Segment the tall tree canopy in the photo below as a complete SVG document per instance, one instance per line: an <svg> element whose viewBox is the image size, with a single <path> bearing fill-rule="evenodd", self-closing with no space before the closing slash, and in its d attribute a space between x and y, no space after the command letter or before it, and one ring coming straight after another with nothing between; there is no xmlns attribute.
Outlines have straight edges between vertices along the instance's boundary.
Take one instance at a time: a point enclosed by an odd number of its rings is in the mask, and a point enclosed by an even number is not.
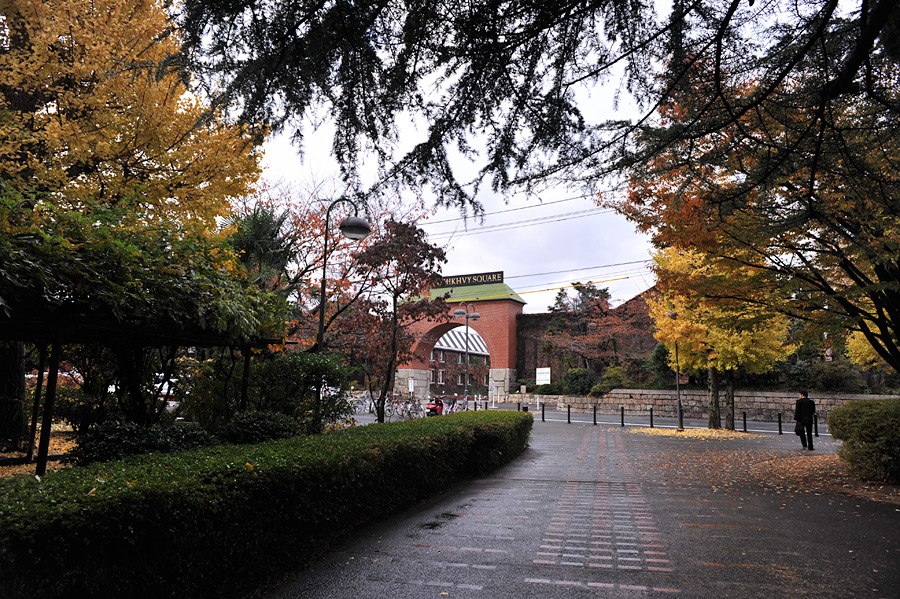
<svg viewBox="0 0 900 599"><path fill-rule="evenodd" d="M504 189L552 179L593 184L600 177L656 155L673 139L689 140L728 128L749 112L783 101L773 95L789 80L794 90L784 109L796 114L822 115L849 95L864 94L875 102L885 102L879 72L900 55L900 12L896 0L860 1L853 6L833 0L767 1L674 0L670 15L656 16L653 2L609 0L538 2L530 0L385 0L377 2L290 0L253 0L238 3L209 0L185 0L175 7L177 22L185 28L185 62L223 104L240 99L242 122L296 127L329 111L337 126L332 149L355 183L356 167L363 153L374 148L381 161L383 179L413 184L433 183L442 203L469 204L479 181ZM709 92L696 114L667 129L664 139L634 146L634 135L650 123L655 106L686 86L687 72L695 65L705 65L711 74ZM616 94L628 91L647 112L636 122L608 122L592 112L594 102L587 98L610 80L620 82ZM478 154L484 146L474 187L467 187L453 175L453 156ZM735 81L756 80L752 93L735 95ZM805 76L813 54L825 59L814 78ZM803 134L814 140L822 135L815 123ZM773 140L776 147L791 147L791 137Z"/></svg>
<svg viewBox="0 0 900 599"><path fill-rule="evenodd" d="M740 299L763 304L802 319L830 319L859 332L887 363L900 368L900 185L900 67L887 45L864 57L858 77L843 81L847 58L858 50L854 21L833 20L819 24L827 32L799 58L789 77L779 81L755 80L752 73L735 74L728 89L721 84L720 64L691 64L684 88L659 108L659 128L645 130L642 141L648 148L666 142L666 150L633 173L628 200L612 203L649 233L658 247L696 248L753 270L756 287L720 288L711 297ZM686 139L682 133L686 124L707 120L713 110L726 125L697 131ZM798 41L782 36L783 43L790 47Z"/></svg>
<svg viewBox="0 0 900 599"><path fill-rule="evenodd" d="M66 209L82 210L87 202L115 206L126 200L152 217L213 223L213 218L229 210L229 199L242 195L258 175L257 156L246 134L219 119L201 120L210 107L188 92L181 78L160 68L165 59L180 50L161 3L151 0L7 0L0 3L0 181L16 190L30 189Z"/></svg>
<svg viewBox="0 0 900 599"><path fill-rule="evenodd" d="M446 259L444 250L429 243L423 231L413 224L391 219L380 226L371 243L355 255L358 270L367 277L363 293L343 318L337 321L339 330L335 343L354 363L365 371L368 385L378 384L377 395L374 399L378 421L384 421L384 407L389 394L393 392L396 367L411 360L415 336L408 330L409 325L422 320L440 321L447 318L448 308L443 297L431 299L428 291L441 285L440 269Z"/></svg>
<svg viewBox="0 0 900 599"><path fill-rule="evenodd" d="M734 429L733 388L731 374L740 368L752 374L770 371L775 363L786 359L797 348L790 338L789 321L784 315L763 306L761 301L726 300L711 290L724 288L739 289L752 300L767 292L756 284L755 268L735 267L731 263L719 261L698 251L681 251L670 249L655 255L655 270L658 276L660 293L647 299L656 330L655 337L669 348L670 365L689 373L708 371L710 386L709 423L712 428L719 428L718 373L725 373L728 390L726 401L726 428ZM677 345L680 351L677 365L672 361L676 354L671 350Z"/></svg>

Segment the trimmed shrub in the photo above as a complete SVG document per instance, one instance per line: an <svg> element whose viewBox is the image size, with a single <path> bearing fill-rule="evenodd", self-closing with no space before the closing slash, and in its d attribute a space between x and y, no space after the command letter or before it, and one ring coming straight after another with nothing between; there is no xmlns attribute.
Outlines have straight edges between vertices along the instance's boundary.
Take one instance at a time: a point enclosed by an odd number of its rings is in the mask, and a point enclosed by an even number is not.
<svg viewBox="0 0 900 599"><path fill-rule="evenodd" d="M562 389L560 385L556 383L550 383L536 386L534 390L534 394L545 395L563 395Z"/></svg>
<svg viewBox="0 0 900 599"><path fill-rule="evenodd" d="M837 453L846 462L851 473L863 480L893 483L900 483L900 398L879 400L858 400L836 409L829 413L828 420L829 429L833 437L842 441Z"/></svg>
<svg viewBox="0 0 900 599"><path fill-rule="evenodd" d="M186 426L165 426L155 425L148 427L141 426L131 422L115 421L108 421L88 430L78 438L77 445L70 453L69 460L79 465L120 459L127 456L153 452L171 452L211 445L215 439L208 433L198 428Z"/></svg>
<svg viewBox="0 0 900 599"><path fill-rule="evenodd" d="M622 366L609 366L599 382L591 388L590 395L596 397L600 397L608 393L613 389L625 386L629 383Z"/></svg>
<svg viewBox="0 0 900 599"><path fill-rule="evenodd" d="M590 392L594 379L594 375L591 370L584 368L572 368L567 371L564 377L564 386L568 393L572 395L586 395Z"/></svg>
<svg viewBox="0 0 900 599"><path fill-rule="evenodd" d="M216 435L226 443L241 444L251 444L276 439L289 438L301 434L300 425L292 417L276 412L253 411L236 414L231 421Z"/></svg>
<svg viewBox="0 0 900 599"><path fill-rule="evenodd" d="M513 459L526 448L533 420L528 412L462 412L438 418L357 427L330 434L277 440L255 445L220 445L183 452L143 455L48 473L42 480L22 477L0 481L0 571L4 599L74 597L128 597L134 599L172 597L242 597L279 573L316 558L349 531L400 509L462 478L486 472Z"/></svg>

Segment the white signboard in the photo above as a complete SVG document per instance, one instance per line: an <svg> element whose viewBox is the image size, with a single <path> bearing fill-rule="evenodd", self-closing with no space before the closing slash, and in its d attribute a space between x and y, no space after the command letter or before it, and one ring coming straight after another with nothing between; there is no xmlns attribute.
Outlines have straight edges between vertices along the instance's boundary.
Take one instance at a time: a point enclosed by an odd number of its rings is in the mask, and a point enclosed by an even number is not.
<svg viewBox="0 0 900 599"><path fill-rule="evenodd" d="M547 367L548 368L536 368L536 385L551 384L551 368Z"/></svg>
<svg viewBox="0 0 900 599"><path fill-rule="evenodd" d="M411 394L415 392L415 386L414 379L410 378L408 381L408 390Z"/></svg>

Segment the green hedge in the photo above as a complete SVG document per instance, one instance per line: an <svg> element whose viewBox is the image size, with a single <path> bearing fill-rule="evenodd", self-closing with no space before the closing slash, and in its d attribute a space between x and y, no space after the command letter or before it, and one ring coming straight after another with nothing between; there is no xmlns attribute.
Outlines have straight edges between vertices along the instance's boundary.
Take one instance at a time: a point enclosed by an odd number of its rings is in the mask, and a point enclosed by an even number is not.
<svg viewBox="0 0 900 599"><path fill-rule="evenodd" d="M847 463L851 473L863 480L894 483L900 483L900 398L876 400L858 400L836 409L829 413L828 420L829 429L833 437L842 441L837 453Z"/></svg>
<svg viewBox="0 0 900 599"><path fill-rule="evenodd" d="M6 599L25 597L239 597L277 574L314 559L345 533L443 488L457 480L489 471L512 459L526 448L533 418L523 412L466 412L442 417L359 427L331 434L239 446L223 445L176 453L145 455L50 473L41 481L26 476L0 482L0 595Z"/></svg>

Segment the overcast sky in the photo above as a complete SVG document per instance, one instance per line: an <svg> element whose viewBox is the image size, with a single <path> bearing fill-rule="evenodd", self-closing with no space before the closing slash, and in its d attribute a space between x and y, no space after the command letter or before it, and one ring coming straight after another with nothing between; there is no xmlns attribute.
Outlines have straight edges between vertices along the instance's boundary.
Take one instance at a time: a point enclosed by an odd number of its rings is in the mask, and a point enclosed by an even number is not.
<svg viewBox="0 0 900 599"><path fill-rule="evenodd" d="M471 218L464 222L457 210L442 210L422 224L431 242L446 248L448 260L443 270L445 276L502 271L506 283L526 301L525 313L546 312L560 288L575 282L593 281L609 289L615 306L653 286L654 280L647 266L650 255L650 245L647 237L636 232L634 225L610 211L598 208L591 197L583 197L581 193L560 188L547 191L538 198L512 198L508 204L500 197L491 193L478 195L486 210L483 223ZM267 181L307 190L313 183L337 179L337 167L329 155L330 133L325 130L317 134L308 134L304 159L283 135L266 143L263 164Z"/></svg>
<svg viewBox="0 0 900 599"><path fill-rule="evenodd" d="M651 249L647 236L637 233L634 225L611 211L598 208L592 197L584 197L583 192L554 187L536 198L515 197L505 200L489 191L481 191L477 198L484 205L485 216L483 222L470 218L465 222L456 209L442 210L421 225L433 243L446 248L448 259L442 274L446 276L502 271L506 283L526 301L525 313L546 312L561 288L575 282L591 281L610 290L613 306L618 305L651 287L655 281L648 267ZM302 159L286 136L275 137L266 144L263 164L267 180L299 189L311 189L312 182L339 181L338 168L330 154L333 129L323 117L317 130L304 129L304 151ZM606 86L576 90L576 96L586 119L593 123L614 119L634 120L644 113L628 102L628 93L615 94L616 80L615 76ZM461 159L453 164L457 177L464 181L475 173L476 166ZM400 143L419 141L420 133L410 124L410 135ZM668 1L656 0L658 14L669 14ZM337 189L322 189L324 197L338 197L345 190Z"/></svg>

